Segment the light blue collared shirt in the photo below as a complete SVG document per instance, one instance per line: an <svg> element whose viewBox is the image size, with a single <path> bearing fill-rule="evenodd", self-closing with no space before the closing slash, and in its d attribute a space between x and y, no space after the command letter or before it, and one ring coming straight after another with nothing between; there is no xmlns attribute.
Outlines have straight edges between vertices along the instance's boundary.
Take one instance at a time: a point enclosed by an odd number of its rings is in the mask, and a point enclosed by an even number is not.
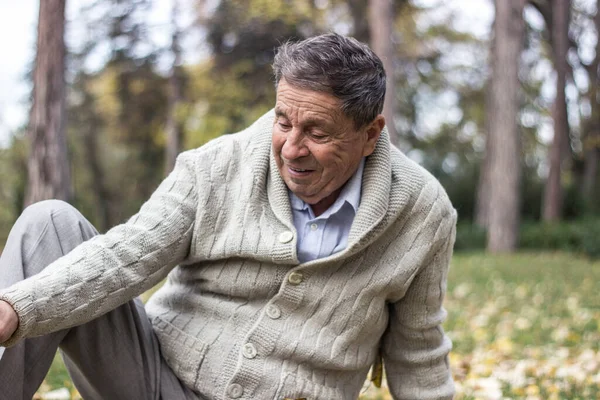
<svg viewBox="0 0 600 400"><path fill-rule="evenodd" d="M336 200L324 213L316 218L310 206L290 191L288 191L293 215L294 224L298 234L297 243L298 260L302 263L331 255L345 249L347 245L348 236L354 218L360 202L361 194L362 177L364 168L365 158L363 157L356 172L347 182Z"/></svg>

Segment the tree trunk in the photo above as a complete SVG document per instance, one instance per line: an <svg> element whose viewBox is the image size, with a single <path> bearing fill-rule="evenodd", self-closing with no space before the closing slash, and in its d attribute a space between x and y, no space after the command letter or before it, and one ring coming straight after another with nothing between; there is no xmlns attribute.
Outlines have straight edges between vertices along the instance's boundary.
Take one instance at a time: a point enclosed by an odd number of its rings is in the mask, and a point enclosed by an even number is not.
<svg viewBox="0 0 600 400"><path fill-rule="evenodd" d="M394 54L392 42L394 15L393 0L369 0L369 21L371 41L371 46L374 51L382 60L387 77L386 82L386 91L383 114L386 120L386 124L392 144L398 145L399 139L395 126L394 120L394 116L396 105L396 99L394 75Z"/></svg>
<svg viewBox="0 0 600 400"><path fill-rule="evenodd" d="M69 201L72 195L65 129L65 50L64 39L65 17L65 0L40 0L36 61L34 73L33 104L30 116L28 133L31 145L28 163L28 184L26 192L25 206L41 200L53 198Z"/></svg>
<svg viewBox="0 0 600 400"><path fill-rule="evenodd" d="M475 212L474 220L477 226L488 229L489 225L490 203L490 163L491 155L494 150L489 135L486 138L484 157L480 166L480 170L476 195ZM493 110L491 102L492 100L492 92L491 88L492 82L490 77L487 83L487 89L485 95L485 105L486 111L490 112ZM494 51L496 38L492 37L489 56L489 63L492 67L496 65L496 52ZM491 118L486 118L485 123L485 131L489 133L491 124ZM495 21L492 30L495 30Z"/></svg>
<svg viewBox="0 0 600 400"><path fill-rule="evenodd" d="M552 24L551 29L555 69L557 77L556 82L556 96L552 111L554 127L554 136L549 155L549 173L545 188L542 214L544 221L553 221L560 220L562 213L563 191L561 180L561 168L568 145L569 137L569 128L567 116L567 106L565 93L567 70L568 33L569 17L569 0L553 0Z"/></svg>
<svg viewBox="0 0 600 400"><path fill-rule="evenodd" d="M592 111L583 142L584 158L584 164L582 188L582 196L588 209L597 208L594 203L597 184L600 153L600 91L598 90L600 61L600 38L598 38L596 45L596 54L589 70L589 91L589 95ZM596 14L594 19L596 32L600 32L600 0L598 0Z"/></svg>
<svg viewBox="0 0 600 400"><path fill-rule="evenodd" d="M168 116L166 127L166 148L165 167L167 175L173 169L177 155L182 151L182 146L183 128L179 112L183 98L183 73L181 65L182 61L181 48L179 41L180 33L177 23L178 9L179 4L177 0L173 1L172 18L172 30L173 28L171 47L171 51L173 55L173 63L169 79Z"/></svg>
<svg viewBox="0 0 600 400"><path fill-rule="evenodd" d="M489 180L489 221L487 250L493 252L510 252L516 248L519 222L519 188L521 173L521 151L519 131L517 125L517 116L519 105L518 92L519 88L518 71L520 54L523 44L524 21L522 16L525 0L501 0L495 2L496 16L494 27L495 42L492 59L496 61L493 67L488 115L490 119L488 137L490 144L487 148L493 150L485 156L490 158Z"/></svg>
<svg viewBox="0 0 600 400"><path fill-rule="evenodd" d="M363 0L348 0L348 4L353 21L353 37L362 42L366 43L370 43L370 31L369 22L368 18L365 18L368 12L368 3Z"/></svg>
<svg viewBox="0 0 600 400"><path fill-rule="evenodd" d="M490 189L489 185L490 177L490 157L485 156L480 166L480 172L477 189L474 220L476 225L482 228L489 228L490 196ZM492 142L488 139L486 142L486 154L489 154L493 150L490 150L488 144Z"/></svg>
<svg viewBox="0 0 600 400"><path fill-rule="evenodd" d="M92 189L95 195L95 210L98 218L96 227L100 233L105 231L118 222L112 215L111 210L112 200L112 196L106 184L105 174L98 156L100 152L98 144L99 129L102 124L102 119L98 117L96 111L95 100L89 88L85 86L83 105L87 110L82 110L82 114L88 114L86 119L88 126L82 129L83 146L88 167L92 177ZM87 86L85 82L82 84Z"/></svg>
<svg viewBox="0 0 600 400"><path fill-rule="evenodd" d="M589 148L585 152L583 182L583 192L584 200L588 209L597 208L597 204L594 203L595 195L599 164L600 153L600 135L598 131L595 131L590 137L596 140L589 140Z"/></svg>

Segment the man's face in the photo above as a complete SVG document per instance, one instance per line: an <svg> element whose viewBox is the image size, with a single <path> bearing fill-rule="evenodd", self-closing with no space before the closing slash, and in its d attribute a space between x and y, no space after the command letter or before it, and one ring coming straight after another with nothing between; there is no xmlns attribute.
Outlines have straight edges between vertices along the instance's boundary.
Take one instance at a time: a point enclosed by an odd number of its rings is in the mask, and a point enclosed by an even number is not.
<svg viewBox="0 0 600 400"><path fill-rule="evenodd" d="M281 176L290 190L305 202L312 205L314 212L318 215L328 208L336 199L345 183L357 169L362 157L372 153L384 123L383 117L379 116L370 124L358 130L355 129L353 120L340 111L340 100L330 94L296 87L289 84L282 78L278 85L272 143L274 156Z"/></svg>

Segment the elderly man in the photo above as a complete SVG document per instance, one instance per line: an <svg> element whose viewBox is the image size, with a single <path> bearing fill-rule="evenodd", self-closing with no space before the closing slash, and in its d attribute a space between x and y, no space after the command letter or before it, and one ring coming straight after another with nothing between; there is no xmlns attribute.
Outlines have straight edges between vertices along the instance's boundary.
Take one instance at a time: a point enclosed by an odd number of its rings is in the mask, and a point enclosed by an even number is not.
<svg viewBox="0 0 600 400"><path fill-rule="evenodd" d="M136 216L101 236L76 210L62 202L48 201L29 207L13 228L0 261L0 341L6 349L0 361L0 399L30 398L44 377L58 346L74 381L85 399L357 399L370 367L382 356L390 389L395 399L450 399L454 393L447 357L451 344L440 326L446 315L442 305L453 244L456 214L438 181L390 145L381 113L385 90L385 74L380 60L362 43L334 34L327 34L279 47L274 64L277 92L275 108L239 134L223 136L198 149L181 154L174 169ZM145 307L133 298L169 276Z"/></svg>

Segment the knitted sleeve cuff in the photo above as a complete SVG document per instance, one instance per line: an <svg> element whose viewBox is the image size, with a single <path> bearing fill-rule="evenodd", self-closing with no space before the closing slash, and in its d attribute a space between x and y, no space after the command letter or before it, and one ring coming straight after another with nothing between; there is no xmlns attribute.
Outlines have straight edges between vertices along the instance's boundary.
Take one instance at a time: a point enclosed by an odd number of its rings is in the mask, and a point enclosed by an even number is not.
<svg viewBox="0 0 600 400"><path fill-rule="evenodd" d="M5 347L10 347L14 345L25 336L31 325L35 319L35 311L33 302L29 295L26 293L17 289L7 289L7 290L0 292L0 299L6 302L13 307L18 316L18 328L6 342L0 344Z"/></svg>

